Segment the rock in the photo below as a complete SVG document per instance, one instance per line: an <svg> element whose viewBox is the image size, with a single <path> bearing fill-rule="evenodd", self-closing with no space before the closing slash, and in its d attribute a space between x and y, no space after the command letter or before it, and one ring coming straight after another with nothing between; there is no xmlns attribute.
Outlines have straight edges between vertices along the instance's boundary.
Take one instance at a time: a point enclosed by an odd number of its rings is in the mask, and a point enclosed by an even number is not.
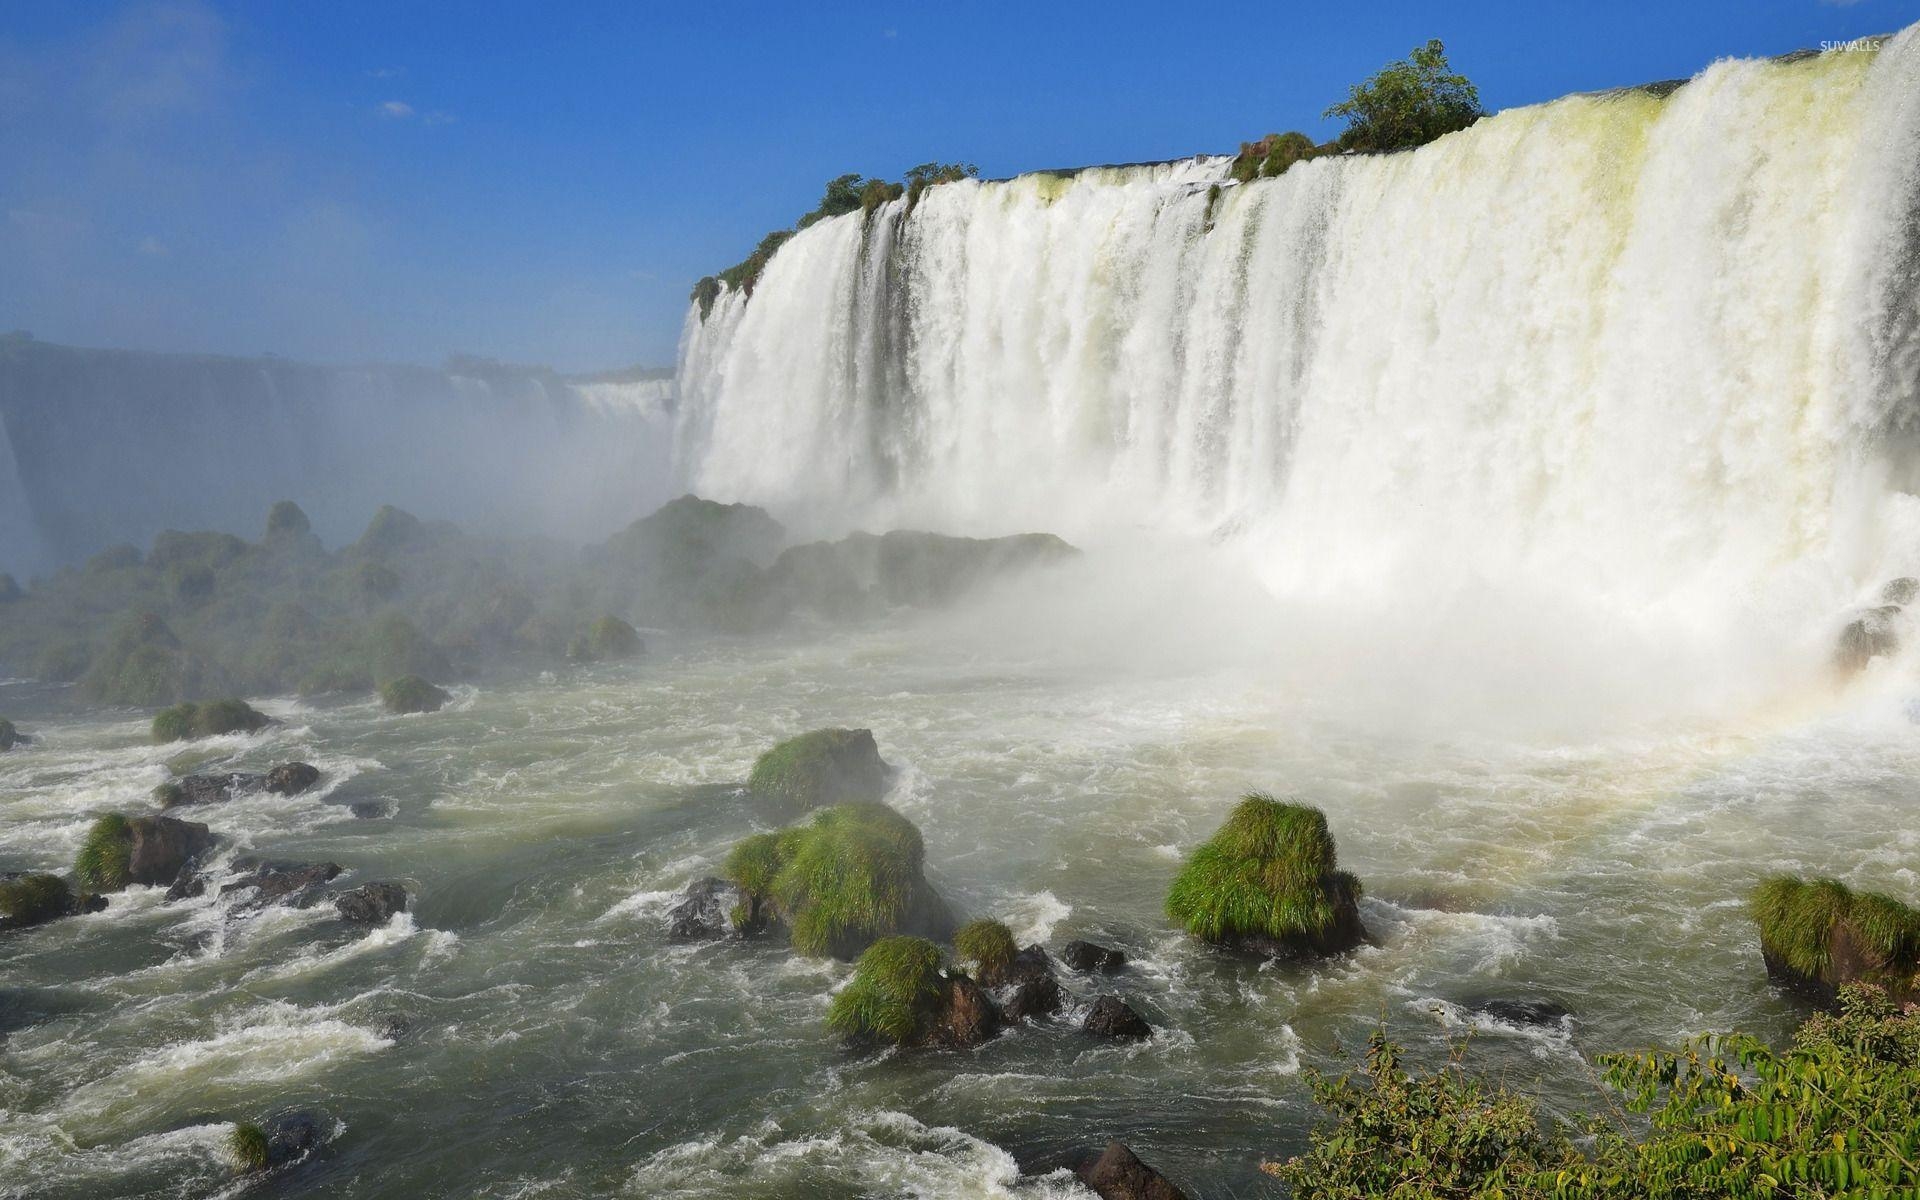
<svg viewBox="0 0 1920 1200"><path fill-rule="evenodd" d="M713 876L692 881L686 889L682 898L668 913L670 939L678 941L713 940L733 936L735 931L731 917L734 908L747 902L745 894L729 881Z"/></svg>
<svg viewBox="0 0 1920 1200"><path fill-rule="evenodd" d="M128 877L131 882L153 886L172 884L186 867L213 847L215 839L207 825L163 816L130 818L131 842L128 863Z"/></svg>
<svg viewBox="0 0 1920 1200"><path fill-rule="evenodd" d="M1082 1031L1095 1036L1118 1039L1144 1039L1152 1036L1152 1028L1135 1010L1115 996L1103 995L1094 1001L1083 1022Z"/></svg>
<svg viewBox="0 0 1920 1200"><path fill-rule="evenodd" d="M278 795L297 795L310 789L321 778L318 769L304 762L290 762L272 768L265 777L265 790Z"/></svg>
<svg viewBox="0 0 1920 1200"><path fill-rule="evenodd" d="M368 884L334 896L334 903L343 920L366 924L384 924L395 915L406 910L409 898L405 888L398 884L386 882Z"/></svg>
<svg viewBox="0 0 1920 1200"><path fill-rule="evenodd" d="M1052 960L1044 948L1037 944L1031 944L1018 952L1000 974L999 982L1018 984L1053 978Z"/></svg>
<svg viewBox="0 0 1920 1200"><path fill-rule="evenodd" d="M252 868L251 873L238 880L222 886L219 893L223 896L251 889L256 893L236 904L236 908L256 908L278 903L297 908L307 908L318 900L323 887L344 870L339 864L329 862L311 863L277 861L261 862L244 861L235 865L241 869Z"/></svg>
<svg viewBox="0 0 1920 1200"><path fill-rule="evenodd" d="M1572 1015L1567 1008L1551 1000L1537 999L1492 999L1472 1006L1471 1011L1508 1025L1549 1028L1559 1026Z"/></svg>
<svg viewBox="0 0 1920 1200"><path fill-rule="evenodd" d="M1920 592L1920 580L1912 577L1900 577L1890 581L1883 587L1880 599L1884 605L1906 605L1912 602Z"/></svg>
<svg viewBox="0 0 1920 1200"><path fill-rule="evenodd" d="M633 658L645 652L644 643L635 629L625 621L610 615L605 615L596 620L586 631L570 641L567 648L567 657L574 662L612 661Z"/></svg>
<svg viewBox="0 0 1920 1200"><path fill-rule="evenodd" d="M171 903L190 898L196 898L204 895L208 883L206 875L199 869L198 859L189 862L183 866L164 896L164 902Z"/></svg>
<svg viewBox="0 0 1920 1200"><path fill-rule="evenodd" d="M1110 1142L1098 1158L1081 1166L1076 1172L1083 1183L1104 1200L1187 1200L1186 1195L1157 1171L1140 1160L1122 1142Z"/></svg>
<svg viewBox="0 0 1920 1200"><path fill-rule="evenodd" d="M1835 667L1843 673L1852 674L1864 669L1873 658L1890 656L1898 650L1900 642L1896 619L1902 611L1899 605L1884 605L1866 611L1847 624L1841 631L1834 657Z"/></svg>
<svg viewBox="0 0 1920 1200"><path fill-rule="evenodd" d="M1188 858L1168 894L1167 912L1194 936L1227 949L1282 960L1313 959L1344 953L1370 940L1359 914L1360 880L1338 868L1336 850L1324 813L1315 807L1254 792L1243 797L1220 829Z"/></svg>
<svg viewBox="0 0 1920 1200"><path fill-rule="evenodd" d="M416 675L410 675L381 685L379 690L383 705L388 712L400 715L435 713L451 700L451 694Z"/></svg>
<svg viewBox="0 0 1920 1200"><path fill-rule="evenodd" d="M377 1017L374 1028L378 1036L390 1041L396 1041L410 1033L413 1028L413 1021L405 1013L387 1013Z"/></svg>
<svg viewBox="0 0 1920 1200"><path fill-rule="evenodd" d="M266 784L267 776L249 773L226 773L222 774L193 774L159 785L154 792L154 799L165 809L223 802L240 795L261 790Z"/></svg>
<svg viewBox="0 0 1920 1200"><path fill-rule="evenodd" d="M1004 1014L1009 1020L1020 1021L1039 1019L1057 1013L1064 1003L1063 991L1055 978L1049 974L1044 976L1023 981L1015 987L1011 996L1003 1007Z"/></svg>
<svg viewBox="0 0 1920 1200"><path fill-rule="evenodd" d="M383 801L363 801L353 803L348 806L351 813L356 819L378 819L388 817L392 815L390 803Z"/></svg>
<svg viewBox="0 0 1920 1200"><path fill-rule="evenodd" d="M236 697L223 700L175 704L156 715L152 724L152 737L155 744L206 738L239 732L254 733L278 723Z"/></svg>
<svg viewBox="0 0 1920 1200"><path fill-rule="evenodd" d="M0 872L0 931L23 929L81 913L99 911L106 906L105 898L94 895L76 895L67 881L59 876L47 873L10 872Z"/></svg>
<svg viewBox="0 0 1920 1200"><path fill-rule="evenodd" d="M263 1128L267 1138L268 1166L275 1167L304 1158L321 1143L321 1128L317 1118L307 1112L293 1112L275 1116L267 1121Z"/></svg>
<svg viewBox="0 0 1920 1200"><path fill-rule="evenodd" d="M964 975L952 975L947 978L943 1006L929 1028L925 1043L947 1049L967 1049L983 1044L1000 1030L1002 1023L1001 1016L992 999L980 985Z"/></svg>
<svg viewBox="0 0 1920 1200"><path fill-rule="evenodd" d="M19 733L15 725L7 719L0 718L0 752L8 751L23 744L30 739Z"/></svg>
<svg viewBox="0 0 1920 1200"><path fill-rule="evenodd" d="M1126 965L1126 955L1121 951L1082 940L1075 940L1067 944L1062 951L1062 960L1073 970L1085 973L1115 973Z"/></svg>
<svg viewBox="0 0 1920 1200"><path fill-rule="evenodd" d="M756 759L747 784L754 796L777 801L784 811L796 813L819 807L845 803L877 803L886 794L893 770L880 756L870 729L833 729L816 730L779 743Z"/></svg>

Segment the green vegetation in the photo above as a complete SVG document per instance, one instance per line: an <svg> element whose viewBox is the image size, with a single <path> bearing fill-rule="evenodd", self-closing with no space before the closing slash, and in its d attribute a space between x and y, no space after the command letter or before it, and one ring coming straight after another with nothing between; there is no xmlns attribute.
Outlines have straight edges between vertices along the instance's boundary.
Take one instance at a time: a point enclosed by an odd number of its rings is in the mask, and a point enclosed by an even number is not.
<svg viewBox="0 0 1920 1200"><path fill-rule="evenodd" d="M632 658L644 652L644 643L633 626L615 616L603 615L592 623L587 630L570 641L566 657L577 662L613 661Z"/></svg>
<svg viewBox="0 0 1920 1200"><path fill-rule="evenodd" d="M97 819L84 839L75 861L74 875L82 887L98 892L121 891L131 880L132 825L123 814L112 813Z"/></svg>
<svg viewBox="0 0 1920 1200"><path fill-rule="evenodd" d="M1246 795L1214 837L1197 849L1174 881L1166 904L1168 915L1202 940L1231 944L1252 939L1268 939L1293 952L1331 953L1349 947L1362 937L1355 908L1362 887L1352 875L1337 870L1335 847L1323 813L1311 806L1281 802L1259 792Z"/></svg>
<svg viewBox="0 0 1920 1200"><path fill-rule="evenodd" d="M921 1038L940 1005L944 982L941 950L931 942L916 937L898 936L877 940L860 955L853 979L831 999L826 1022L832 1030L853 1041L883 1041L905 1046Z"/></svg>
<svg viewBox="0 0 1920 1200"><path fill-rule="evenodd" d="M202 702L184 702L168 708L156 715L152 724L152 738L157 744L210 737L239 732L256 732L271 724L273 720L239 699L230 699Z"/></svg>
<svg viewBox="0 0 1920 1200"><path fill-rule="evenodd" d="M229 1151L241 1170L248 1172L265 1171L270 1164L269 1140L264 1130L256 1124L236 1121L229 1135L228 1142Z"/></svg>
<svg viewBox="0 0 1920 1200"><path fill-rule="evenodd" d="M1910 1198L1920 1184L1920 1008L1895 1006L1877 987L1850 984L1839 991L1839 1013L1814 1015L1783 1052L1745 1035L1692 1039L1680 1051L1604 1056L1605 1079L1645 1121L1591 1125L1585 1151L1540 1129L1528 1100L1465 1076L1457 1059L1434 1075L1414 1076L1400 1069L1398 1048L1376 1035L1368 1055L1365 1086L1308 1072L1317 1099L1337 1117L1334 1126L1314 1131L1307 1154L1262 1167L1290 1184L1297 1200L1353 1200L1387 1195L1413 1200L1501 1197L1510 1200L1769 1200L1781 1197Z"/></svg>
<svg viewBox="0 0 1920 1200"><path fill-rule="evenodd" d="M954 934L953 943L956 954L962 960L973 963L980 981L991 985L999 981L1018 953L1018 948L1009 927L996 920L979 918L964 925Z"/></svg>
<svg viewBox="0 0 1920 1200"><path fill-rule="evenodd" d="M1232 178L1244 183L1259 178L1277 177L1297 162L1313 158L1336 149L1334 145L1316 146L1306 134L1294 131L1280 134L1270 134L1256 142L1243 143L1231 169Z"/></svg>
<svg viewBox="0 0 1920 1200"><path fill-rule="evenodd" d="M776 916L787 925L794 948L813 956L850 958L878 938L927 927L944 916L944 907L924 879L924 847L918 830L903 816L880 804L848 804L817 810L810 822L744 840L730 855L725 868L728 878L748 896L746 913L734 913L735 923L744 927L764 917Z"/></svg>
<svg viewBox="0 0 1920 1200"><path fill-rule="evenodd" d="M1436 38L1413 50L1407 59L1390 64L1363 83L1351 87L1348 99L1327 109L1324 116L1343 118L1349 123L1336 142L1342 151L1385 152L1417 147L1464 128L1486 115L1474 85L1463 75L1452 72L1442 42Z"/></svg>
<svg viewBox="0 0 1920 1200"><path fill-rule="evenodd" d="M36 873L0 881L0 914L14 924L22 926L35 924L64 914L73 908L74 896L67 882L56 874Z"/></svg>
<svg viewBox="0 0 1920 1200"><path fill-rule="evenodd" d="M1749 909L1759 927L1763 952L1771 964L1833 987L1860 977L1907 992L1914 990L1916 971L1920 971L1920 912L1887 895L1867 892L1855 893L1833 878L1808 881L1782 875L1763 882L1750 894Z"/></svg>
<svg viewBox="0 0 1920 1200"><path fill-rule="evenodd" d="M452 698L449 693L418 676L408 675L382 684L379 690L383 705L388 712L396 714L416 714L436 712Z"/></svg>
<svg viewBox="0 0 1920 1200"><path fill-rule="evenodd" d="M884 796L887 786L887 767L880 758L871 732L863 729L820 729L783 741L758 757L749 776L748 788L757 796L777 801L784 811L796 813L824 805L842 802L876 803Z"/></svg>
<svg viewBox="0 0 1920 1200"><path fill-rule="evenodd" d="M695 283L690 299L699 309L703 322L723 290L737 291L750 298L763 271L779 248L795 234L824 219L860 211L867 216L889 201L907 197L909 213L930 186L978 176L978 168L970 164L925 163L910 169L899 183L849 173L827 182L821 201L790 229L776 230L766 235L747 258L713 276L704 277Z"/></svg>

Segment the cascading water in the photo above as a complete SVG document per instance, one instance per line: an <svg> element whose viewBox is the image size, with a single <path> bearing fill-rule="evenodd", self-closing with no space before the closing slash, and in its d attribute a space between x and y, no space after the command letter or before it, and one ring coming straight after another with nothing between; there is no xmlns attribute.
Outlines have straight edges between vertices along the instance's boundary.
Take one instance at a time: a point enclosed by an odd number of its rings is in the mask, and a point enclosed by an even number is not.
<svg viewBox="0 0 1920 1200"><path fill-rule="evenodd" d="M1276 179L1235 185L1222 159L936 186L919 201L817 223L778 252L751 295L722 294L706 321L690 312L681 349L680 469L699 493L758 503L819 527L916 524L969 533L1040 527L1094 543L1130 527L1237 536L1275 590L1385 596L1472 580L1538 593L1575 592L1613 613L1651 613L1698 630L1753 611L1824 619L1889 576L1920 568L1920 508L1896 487L1914 481L1920 199L1920 37L1911 29L1875 51L1718 64L1664 98L1642 89L1579 97L1502 113L1411 154L1312 160Z"/></svg>

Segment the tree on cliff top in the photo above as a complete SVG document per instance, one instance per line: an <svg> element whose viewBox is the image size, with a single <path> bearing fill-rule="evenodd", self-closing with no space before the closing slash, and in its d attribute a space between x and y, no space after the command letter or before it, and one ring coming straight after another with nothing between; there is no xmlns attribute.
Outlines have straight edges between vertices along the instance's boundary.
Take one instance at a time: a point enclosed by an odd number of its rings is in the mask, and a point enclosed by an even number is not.
<svg viewBox="0 0 1920 1200"><path fill-rule="evenodd" d="M1324 116L1346 118L1349 124L1338 140L1339 147L1345 151L1382 152L1417 147L1472 124L1485 114L1475 86L1463 75L1451 71L1442 41L1434 39L1413 50L1407 59L1389 64L1366 81L1351 88L1348 99L1327 109Z"/></svg>

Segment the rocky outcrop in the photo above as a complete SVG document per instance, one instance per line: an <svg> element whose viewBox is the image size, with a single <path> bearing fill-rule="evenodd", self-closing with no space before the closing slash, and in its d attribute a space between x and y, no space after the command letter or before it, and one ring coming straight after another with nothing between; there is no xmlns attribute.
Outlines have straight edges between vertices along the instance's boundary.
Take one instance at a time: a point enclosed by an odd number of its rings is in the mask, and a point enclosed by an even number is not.
<svg viewBox="0 0 1920 1200"><path fill-rule="evenodd" d="M1062 950L1061 959L1072 969L1080 972L1111 974L1123 969L1127 960L1124 952L1082 940L1070 941Z"/></svg>
<svg viewBox="0 0 1920 1200"><path fill-rule="evenodd" d="M317 768L308 763L295 761L274 767L266 774L265 785L267 792L279 795L298 795L310 789L319 781L321 774Z"/></svg>
<svg viewBox="0 0 1920 1200"><path fill-rule="evenodd" d="M1058 1012L1064 1005L1064 993L1056 979L1049 974L1025 980L1014 986L1011 994L1003 1006L1003 1012L1010 1021L1020 1022L1044 1018Z"/></svg>
<svg viewBox="0 0 1920 1200"><path fill-rule="evenodd" d="M21 734L10 720L0 718L0 752L6 752L23 745L31 740L27 735Z"/></svg>
<svg viewBox="0 0 1920 1200"><path fill-rule="evenodd" d="M1122 1040L1138 1040L1152 1037L1152 1027L1130 1006L1114 995L1102 995L1093 1002L1082 1024L1082 1031L1093 1036Z"/></svg>
<svg viewBox="0 0 1920 1200"><path fill-rule="evenodd" d="M76 894L65 879L49 873L8 872L0 872L0 932L27 928L65 917L103 910L107 903L104 897L90 894Z"/></svg>
<svg viewBox="0 0 1920 1200"><path fill-rule="evenodd" d="M250 873L221 887L220 894L224 896L251 891L251 895L238 896L234 907L241 910L279 904L296 908L308 908L320 899L327 884L344 870L339 864L328 862L315 863L243 860L234 865Z"/></svg>
<svg viewBox="0 0 1920 1200"><path fill-rule="evenodd" d="M928 1026L922 1044L947 1049L968 1049L984 1043L1002 1028L1002 1016L990 995L976 982L964 975L951 975L945 981L944 992L938 1012Z"/></svg>
<svg viewBox="0 0 1920 1200"><path fill-rule="evenodd" d="M1258 792L1246 794L1218 831L1189 857L1169 892L1166 912L1197 938L1229 949L1276 959L1313 959L1344 953L1370 940L1357 908L1363 887L1355 876L1338 868L1336 850L1324 813L1310 805L1282 801Z"/></svg>
<svg viewBox="0 0 1920 1200"><path fill-rule="evenodd" d="M736 935L732 914L736 906L747 906L748 899L743 891L727 880L714 877L707 877L690 882L679 901L668 911L668 936L675 941L715 940Z"/></svg>
<svg viewBox="0 0 1920 1200"><path fill-rule="evenodd" d="M815 808L845 803L878 803L886 793L894 771L880 756L871 730L832 728L817 730L782 741L758 757L750 773L748 787L755 797L776 804L781 812L795 814Z"/></svg>
<svg viewBox="0 0 1920 1200"><path fill-rule="evenodd" d="M406 910L409 899L406 889L397 883L378 882L364 885L336 895L333 901L342 919L354 923L374 925L384 924L397 914Z"/></svg>
<svg viewBox="0 0 1920 1200"><path fill-rule="evenodd" d="M215 838L207 825L164 816L130 818L131 842L128 854L128 877L130 882L152 886L171 885L185 869L214 847Z"/></svg>
<svg viewBox="0 0 1920 1200"><path fill-rule="evenodd" d="M235 772L218 774L193 774L159 785L154 792L154 799L165 810L224 802L238 796L263 790L266 784L266 777L260 774Z"/></svg>
<svg viewBox="0 0 1920 1200"><path fill-rule="evenodd" d="M1899 605L1889 604L1866 610L1845 625L1840 634L1834 657L1835 667L1844 674L1851 674L1863 670L1873 658L1892 656L1900 647L1898 620L1903 608Z"/></svg>
<svg viewBox="0 0 1920 1200"><path fill-rule="evenodd" d="M1077 1172L1082 1183L1104 1200L1187 1200L1186 1195L1157 1171L1143 1162L1121 1142L1110 1142L1098 1158L1081 1166Z"/></svg>
<svg viewBox="0 0 1920 1200"><path fill-rule="evenodd" d="M1749 910L1758 927L1764 965L1770 981L1825 1007L1836 1004L1840 988L1852 983L1868 983L1884 989L1897 1004L1920 999L1920 911L1889 894L1855 891L1837 880L1778 876L1762 882L1749 896Z"/></svg>
<svg viewBox="0 0 1920 1200"><path fill-rule="evenodd" d="M278 1115L268 1120L263 1128L266 1136L268 1166L275 1167L303 1159L323 1143L321 1122L315 1115L304 1112L291 1112Z"/></svg>
<svg viewBox="0 0 1920 1200"><path fill-rule="evenodd" d="M437 712L451 700L451 694L418 676L410 675L381 684L379 691L383 706L390 713L398 715L411 715Z"/></svg>
<svg viewBox="0 0 1920 1200"><path fill-rule="evenodd" d="M1497 998L1480 1002L1471 1006L1470 1011L1506 1025L1521 1027L1551 1028L1560 1027L1571 1017L1570 1010L1556 1002L1544 999L1515 999Z"/></svg>

